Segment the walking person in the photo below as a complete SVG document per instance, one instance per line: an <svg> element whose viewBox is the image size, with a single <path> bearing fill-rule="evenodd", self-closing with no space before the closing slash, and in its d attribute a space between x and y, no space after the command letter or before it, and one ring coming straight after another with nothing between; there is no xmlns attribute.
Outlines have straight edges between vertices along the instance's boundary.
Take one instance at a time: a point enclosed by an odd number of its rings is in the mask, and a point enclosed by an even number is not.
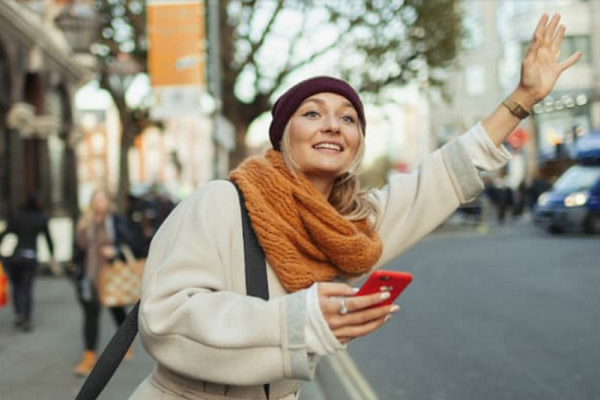
<svg viewBox="0 0 600 400"><path fill-rule="evenodd" d="M37 246L37 239L40 234L44 235L50 255L50 264L54 267L50 268L55 272L54 244L49 230L48 219L45 214L41 199L37 192L31 192L28 196L26 203L16 214L9 216L5 231L0 234L0 245L6 235L11 233L16 236L17 242L12 255L5 260L6 270L11 287L14 313L15 314L14 323L15 327L27 332L32 331L32 315L34 299L34 285L39 266Z"/></svg>
<svg viewBox="0 0 600 400"><path fill-rule="evenodd" d="M99 324L102 307L98 294L98 279L101 266L117 258L123 259L121 248L122 244L131 245L131 234L126 219L116 212L110 194L104 190L97 190L92 195L89 208L78 221L76 229L74 261L77 271L78 298L83 312L83 327L84 349L81 361L76 365L74 372L80 376L87 376L95 364L99 333ZM127 312L124 307L110 307L109 310L117 326L121 325L125 319ZM126 358L133 356L131 348Z"/></svg>
<svg viewBox="0 0 600 400"><path fill-rule="evenodd" d="M285 92L274 105L269 133L272 146L264 156L248 159L230 174L230 181L214 181L201 187L173 210L153 239L144 272L139 319L141 338L146 350L157 361L157 367L136 390L129 400L173 399L298 399L302 381L312 379L319 357L343 350L352 339L370 334L381 327L399 309L398 305L371 307L383 301L385 294L354 297L352 282L393 259L444 221L458 206L475 198L483 187L478 171L499 169L510 157L501 144L531 108L551 91L560 74L581 57L579 52L562 62L555 60L564 31L557 17L542 16L523 64L521 79L516 89L487 118L425 159L417 172L393 175L381 190L361 191L356 173L365 149L366 122L361 98L349 84L333 77L321 76L302 81ZM266 257L269 300L246 296L244 244L238 194L234 184L242 191L250 221Z"/></svg>

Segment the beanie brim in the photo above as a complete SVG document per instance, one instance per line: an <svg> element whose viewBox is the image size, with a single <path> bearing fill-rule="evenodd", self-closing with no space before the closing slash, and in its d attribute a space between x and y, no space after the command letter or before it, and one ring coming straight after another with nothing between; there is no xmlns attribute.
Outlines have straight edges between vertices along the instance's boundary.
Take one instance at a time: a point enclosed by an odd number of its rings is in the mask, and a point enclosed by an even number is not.
<svg viewBox="0 0 600 400"><path fill-rule="evenodd" d="M293 115L305 99L318 93L334 93L345 97L353 106L357 113L363 134L366 134L366 123L362 101L356 91L346 82L337 78L326 76L318 76L300 82L289 89L276 101L271 110L272 116L272 120L269 127L269 135L271 143L274 149L279 151L284 129L292 115Z"/></svg>

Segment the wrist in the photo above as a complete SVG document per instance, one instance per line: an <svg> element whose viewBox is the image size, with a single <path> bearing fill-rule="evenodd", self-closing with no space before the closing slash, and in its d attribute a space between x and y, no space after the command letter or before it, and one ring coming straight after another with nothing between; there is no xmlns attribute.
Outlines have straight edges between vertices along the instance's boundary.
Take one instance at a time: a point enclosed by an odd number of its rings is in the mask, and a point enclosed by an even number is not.
<svg viewBox="0 0 600 400"><path fill-rule="evenodd" d="M518 86L509 96L511 98L516 102L520 104L524 109L531 113L535 104L536 104L540 101L527 90Z"/></svg>

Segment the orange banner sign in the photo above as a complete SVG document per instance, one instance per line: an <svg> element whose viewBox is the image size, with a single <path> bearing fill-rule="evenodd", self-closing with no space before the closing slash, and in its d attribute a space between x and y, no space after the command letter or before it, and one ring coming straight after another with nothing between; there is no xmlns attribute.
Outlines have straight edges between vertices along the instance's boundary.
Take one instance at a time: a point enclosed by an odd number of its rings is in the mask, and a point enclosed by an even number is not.
<svg viewBox="0 0 600 400"><path fill-rule="evenodd" d="M198 0L148 0L147 17L149 41L149 63L148 67L152 86L156 87L197 85L204 88L206 83L205 28L205 12L204 1Z"/></svg>

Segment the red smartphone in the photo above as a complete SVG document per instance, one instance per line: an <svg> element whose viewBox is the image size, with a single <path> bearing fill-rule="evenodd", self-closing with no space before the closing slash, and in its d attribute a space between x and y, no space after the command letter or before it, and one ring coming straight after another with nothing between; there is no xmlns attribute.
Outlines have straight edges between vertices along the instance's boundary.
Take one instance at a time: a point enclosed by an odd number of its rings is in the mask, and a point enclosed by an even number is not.
<svg viewBox="0 0 600 400"><path fill-rule="evenodd" d="M359 296L388 291L391 295L388 299L376 305L377 306L391 305L394 301L411 282L413 278L413 275L409 273L385 270L375 270L369 277L354 296Z"/></svg>

